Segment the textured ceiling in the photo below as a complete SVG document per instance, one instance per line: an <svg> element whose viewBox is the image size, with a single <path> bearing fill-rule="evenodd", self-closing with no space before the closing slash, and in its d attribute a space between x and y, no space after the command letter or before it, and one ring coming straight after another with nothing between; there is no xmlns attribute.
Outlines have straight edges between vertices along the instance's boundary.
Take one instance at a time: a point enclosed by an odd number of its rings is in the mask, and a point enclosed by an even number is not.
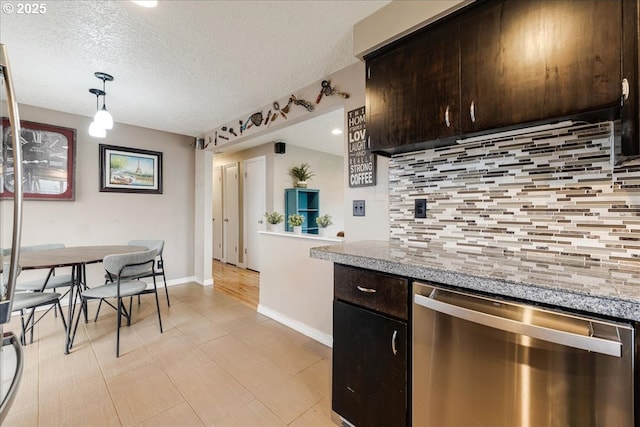
<svg viewBox="0 0 640 427"><path fill-rule="evenodd" d="M16 94L20 103L91 117L96 109L96 99L87 89L103 85L93 74L96 70L114 75L115 81L106 83L107 107L117 122L194 136L220 125L355 62L352 52L352 25L384 5L389 1L163 1L154 9L144 9L127 0L115 1L46 1L46 12L38 15L0 12L0 41L7 46L12 67Z"/></svg>

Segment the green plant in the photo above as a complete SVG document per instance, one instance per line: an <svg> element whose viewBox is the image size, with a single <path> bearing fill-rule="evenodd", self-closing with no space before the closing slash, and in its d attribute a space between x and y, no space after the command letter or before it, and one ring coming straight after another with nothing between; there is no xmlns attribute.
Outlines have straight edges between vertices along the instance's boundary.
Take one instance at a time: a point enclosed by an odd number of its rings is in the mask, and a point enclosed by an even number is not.
<svg viewBox="0 0 640 427"><path fill-rule="evenodd" d="M301 226L304 222L304 216L299 214L290 214L288 218L288 224L293 227L297 226Z"/></svg>
<svg viewBox="0 0 640 427"><path fill-rule="evenodd" d="M298 166L293 166L289 171L291 176L299 181L307 181L311 179L316 174L311 171L309 163L303 163Z"/></svg>
<svg viewBox="0 0 640 427"><path fill-rule="evenodd" d="M284 221L284 215L276 211L272 212L265 212L264 216L269 224L278 224Z"/></svg>
<svg viewBox="0 0 640 427"><path fill-rule="evenodd" d="M325 214L316 218L316 224L320 227L324 228L329 226L333 224L331 218L330 214Z"/></svg>

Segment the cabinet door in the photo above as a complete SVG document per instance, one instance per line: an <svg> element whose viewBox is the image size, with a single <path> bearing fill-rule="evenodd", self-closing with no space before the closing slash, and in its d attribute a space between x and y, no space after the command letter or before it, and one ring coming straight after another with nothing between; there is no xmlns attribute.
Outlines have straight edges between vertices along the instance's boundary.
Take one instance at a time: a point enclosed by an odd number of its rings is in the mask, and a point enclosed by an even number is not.
<svg viewBox="0 0 640 427"><path fill-rule="evenodd" d="M340 301L334 301L333 336L334 340L333 355L332 406L334 411L358 427L374 426L379 427L407 426L407 324Z"/></svg>
<svg viewBox="0 0 640 427"><path fill-rule="evenodd" d="M460 19L462 132L466 133L508 126L616 106L620 103L622 6L620 1L607 0L554 1L521 0L501 2L494 1L470 10Z"/></svg>
<svg viewBox="0 0 640 427"><path fill-rule="evenodd" d="M389 51L367 61L366 108L370 150L394 152L394 148L426 141L434 140L459 134L459 95L458 42L457 27L440 25L425 32L416 35Z"/></svg>

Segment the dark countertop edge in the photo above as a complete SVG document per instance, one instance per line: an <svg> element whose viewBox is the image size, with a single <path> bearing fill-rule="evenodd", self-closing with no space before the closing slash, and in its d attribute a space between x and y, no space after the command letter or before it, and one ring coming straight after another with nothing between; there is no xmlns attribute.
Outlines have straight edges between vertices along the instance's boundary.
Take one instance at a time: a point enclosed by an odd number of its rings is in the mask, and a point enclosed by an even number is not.
<svg viewBox="0 0 640 427"><path fill-rule="evenodd" d="M604 296L599 296L556 288L550 288L545 286L512 282L497 279L475 276L459 272L446 271L424 266L406 264L377 257L334 252L331 248L337 248L342 245L335 245L322 247L311 248L310 254L312 258L407 277L412 279L428 281L470 290L503 296L551 306L627 320L640 321L640 301L627 300L619 298Z"/></svg>

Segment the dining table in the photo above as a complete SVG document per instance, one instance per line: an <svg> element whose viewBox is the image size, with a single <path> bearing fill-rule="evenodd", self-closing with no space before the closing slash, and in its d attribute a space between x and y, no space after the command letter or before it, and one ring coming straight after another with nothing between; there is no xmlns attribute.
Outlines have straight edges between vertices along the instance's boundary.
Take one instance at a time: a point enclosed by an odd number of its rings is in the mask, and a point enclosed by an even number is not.
<svg viewBox="0 0 640 427"><path fill-rule="evenodd" d="M68 293L68 319L66 327L65 348L65 354L69 354L71 348L73 344L72 325L75 312L76 300L80 294L82 288L86 286L86 265L101 262L106 256L149 250L145 247L125 245L96 245L94 246L74 246L36 251L25 251L20 254L19 263L22 270L46 269L68 267L72 267L72 284Z"/></svg>

